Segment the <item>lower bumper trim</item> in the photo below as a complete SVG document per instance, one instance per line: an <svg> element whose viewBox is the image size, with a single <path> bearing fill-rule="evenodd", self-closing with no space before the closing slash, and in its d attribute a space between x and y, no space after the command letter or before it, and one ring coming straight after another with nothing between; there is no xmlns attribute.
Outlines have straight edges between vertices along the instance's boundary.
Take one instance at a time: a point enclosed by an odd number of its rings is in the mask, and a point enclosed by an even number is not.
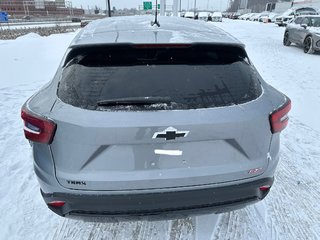
<svg viewBox="0 0 320 240"><path fill-rule="evenodd" d="M101 192L101 194L91 194L87 192L81 192L81 194L59 193L46 194L41 191L43 197L46 203L54 201L65 201L64 207L56 207L48 206L52 211L61 216L72 217L77 216L81 218L100 217L123 217L131 219L136 219L147 216L154 216L167 218L172 218L211 213L218 213L230 211L245 207L247 205L261 200L267 195L269 191L262 191L258 188L265 185L272 185L274 178L267 178L251 182L223 187L212 187L212 185L198 189L189 190L179 189L161 192L147 193L140 193L120 194Z"/></svg>

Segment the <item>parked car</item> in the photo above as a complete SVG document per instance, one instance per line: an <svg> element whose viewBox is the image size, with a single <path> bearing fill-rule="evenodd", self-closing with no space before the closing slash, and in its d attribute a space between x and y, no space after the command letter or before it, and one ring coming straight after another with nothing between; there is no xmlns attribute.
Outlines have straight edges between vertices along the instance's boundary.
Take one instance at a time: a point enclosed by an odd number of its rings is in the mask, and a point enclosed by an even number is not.
<svg viewBox="0 0 320 240"><path fill-rule="evenodd" d="M81 18L77 17L73 17L72 19L71 17L71 22L81 22Z"/></svg>
<svg viewBox="0 0 320 240"><path fill-rule="evenodd" d="M246 21L250 20L250 18L256 14L258 13L250 13L245 19Z"/></svg>
<svg viewBox="0 0 320 240"><path fill-rule="evenodd" d="M284 26L285 26L297 16L302 15L316 15L318 14L316 10L314 8L308 7L304 7L296 8L298 7L293 7L284 12L283 14L277 17L276 16L275 25L276 23L279 27Z"/></svg>
<svg viewBox="0 0 320 240"><path fill-rule="evenodd" d="M268 17L268 22L274 23L276 19L279 15L280 14L274 13L270 13Z"/></svg>
<svg viewBox="0 0 320 240"><path fill-rule="evenodd" d="M224 18L229 18L229 12L222 12L223 19Z"/></svg>
<svg viewBox="0 0 320 240"><path fill-rule="evenodd" d="M241 13L236 12L234 13L232 13L230 17L230 18L235 20L239 18L240 14Z"/></svg>
<svg viewBox="0 0 320 240"><path fill-rule="evenodd" d="M184 17L185 16L185 12L179 12L178 15L180 17Z"/></svg>
<svg viewBox="0 0 320 240"><path fill-rule="evenodd" d="M80 27L82 28L88 25L92 20L81 20Z"/></svg>
<svg viewBox="0 0 320 240"><path fill-rule="evenodd" d="M28 15L24 16L21 18L24 20L31 20L32 17Z"/></svg>
<svg viewBox="0 0 320 240"><path fill-rule="evenodd" d="M249 18L248 20L253 21L257 21L255 20L259 17L260 13L253 13Z"/></svg>
<svg viewBox="0 0 320 240"><path fill-rule="evenodd" d="M284 46L290 46L292 42L303 47L304 52L310 54L316 51L320 51L320 15L310 15L308 16L302 16L298 17L291 23L287 25L284 35L283 42Z"/></svg>
<svg viewBox="0 0 320 240"><path fill-rule="evenodd" d="M210 13L208 12L199 12L198 15L198 19L201 20L208 21L208 18Z"/></svg>
<svg viewBox="0 0 320 240"><path fill-rule="evenodd" d="M268 16L269 12L261 12L263 13L258 13L258 14L254 16L253 21L261 21L259 20L261 17Z"/></svg>
<svg viewBox="0 0 320 240"><path fill-rule="evenodd" d="M269 23L273 22L278 14L270 12L262 14L259 17L258 21L260 22Z"/></svg>
<svg viewBox="0 0 320 240"><path fill-rule="evenodd" d="M247 13L245 14L244 14L240 16L239 17L240 20L246 20L247 16L248 16L252 13Z"/></svg>
<svg viewBox="0 0 320 240"><path fill-rule="evenodd" d="M184 16L186 18L195 19L195 13L193 12L186 12Z"/></svg>
<svg viewBox="0 0 320 240"><path fill-rule="evenodd" d="M100 19L91 23L81 30L69 47L53 79L23 105L21 113L25 136L32 144L35 172L39 181L43 198L50 209L61 216L82 218L99 216L128 217L159 215L165 218L215 212L219 213L240 208L263 199L268 193L273 183L274 173L279 160L279 145L280 133L287 125L291 103L289 98L265 82L258 73L247 55L244 45L233 37L218 28L200 21L192 21L182 18L159 18L161 28L150 28L151 16L135 16ZM195 29L202 34L194 34Z"/></svg>
<svg viewBox="0 0 320 240"><path fill-rule="evenodd" d="M215 22L222 22L222 13L220 12L214 12L212 15L212 21Z"/></svg>

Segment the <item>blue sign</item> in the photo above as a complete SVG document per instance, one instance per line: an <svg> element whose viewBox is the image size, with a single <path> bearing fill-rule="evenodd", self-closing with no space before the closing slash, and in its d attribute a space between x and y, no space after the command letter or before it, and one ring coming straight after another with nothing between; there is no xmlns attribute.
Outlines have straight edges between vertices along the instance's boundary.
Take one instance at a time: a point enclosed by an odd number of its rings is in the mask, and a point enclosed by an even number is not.
<svg viewBox="0 0 320 240"><path fill-rule="evenodd" d="M1 22L4 23L2 22L7 23L8 21L8 16L7 12L0 11L0 24Z"/></svg>

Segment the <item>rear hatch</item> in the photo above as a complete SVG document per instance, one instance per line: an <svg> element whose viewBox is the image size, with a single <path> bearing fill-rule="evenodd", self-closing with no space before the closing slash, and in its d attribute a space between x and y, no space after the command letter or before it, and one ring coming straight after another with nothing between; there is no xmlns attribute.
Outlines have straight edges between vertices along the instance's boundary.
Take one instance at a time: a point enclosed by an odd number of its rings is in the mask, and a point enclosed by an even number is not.
<svg viewBox="0 0 320 240"><path fill-rule="evenodd" d="M249 63L244 50L238 46L201 45L130 45L90 47L72 49L68 55L57 93L59 98L52 110L51 117L57 124L57 129L51 148L54 161L57 179L62 186L73 189L98 190L124 190L166 188L221 183L255 177L263 173L268 164L267 156L271 135L268 117L271 105L265 98L258 78Z"/></svg>

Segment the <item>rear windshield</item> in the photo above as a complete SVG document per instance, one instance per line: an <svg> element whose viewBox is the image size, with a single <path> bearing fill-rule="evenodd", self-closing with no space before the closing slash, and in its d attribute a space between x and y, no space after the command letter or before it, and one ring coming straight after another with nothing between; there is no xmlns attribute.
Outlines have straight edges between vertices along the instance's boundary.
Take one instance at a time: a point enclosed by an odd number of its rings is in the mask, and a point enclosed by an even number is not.
<svg viewBox="0 0 320 240"><path fill-rule="evenodd" d="M312 14L312 13L316 14L317 13L315 9L311 8L300 8L302 9L297 9L296 12L298 15L303 15L309 13L307 14Z"/></svg>
<svg viewBox="0 0 320 240"><path fill-rule="evenodd" d="M196 45L185 46L157 47L143 46L137 47L130 46L97 47L91 47L74 49L68 54L58 89L58 96L64 102L80 108L108 111L115 111L119 110L130 111L209 108L214 107L228 106L248 102L260 96L262 91L259 81L248 61L245 51L240 47ZM148 101L144 103L144 99L155 101ZM100 104L107 101L109 104Z"/></svg>

